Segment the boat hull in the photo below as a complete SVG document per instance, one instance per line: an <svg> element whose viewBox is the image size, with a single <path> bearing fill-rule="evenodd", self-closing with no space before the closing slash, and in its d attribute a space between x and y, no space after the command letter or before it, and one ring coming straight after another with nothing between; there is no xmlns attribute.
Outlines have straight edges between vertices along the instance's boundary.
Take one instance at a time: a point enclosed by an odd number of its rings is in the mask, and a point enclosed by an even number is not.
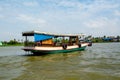
<svg viewBox="0 0 120 80"><path fill-rule="evenodd" d="M31 50L32 53L37 54L42 54L42 53L46 54L59 53L64 53L77 51L81 51L85 50L86 46L83 46L85 47L71 49L61 50Z"/></svg>
<svg viewBox="0 0 120 80"><path fill-rule="evenodd" d="M81 51L85 50L85 49L88 44L83 44L80 46L76 45L72 46L67 46L67 48L65 49L62 47L41 47L43 46L37 47L39 46L33 47L26 47L22 49L25 51L29 51L33 53L34 54L39 54L37 55L46 54L59 53L64 53L76 51Z"/></svg>

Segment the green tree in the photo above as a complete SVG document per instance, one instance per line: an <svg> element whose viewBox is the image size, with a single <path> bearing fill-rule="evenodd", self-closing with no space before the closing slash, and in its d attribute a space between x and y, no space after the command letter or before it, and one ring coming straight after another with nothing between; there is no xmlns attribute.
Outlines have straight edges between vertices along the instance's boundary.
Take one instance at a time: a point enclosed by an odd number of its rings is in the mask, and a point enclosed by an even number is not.
<svg viewBox="0 0 120 80"><path fill-rule="evenodd" d="M17 42L16 39L12 40L11 40L7 43L10 45L14 45L19 43Z"/></svg>

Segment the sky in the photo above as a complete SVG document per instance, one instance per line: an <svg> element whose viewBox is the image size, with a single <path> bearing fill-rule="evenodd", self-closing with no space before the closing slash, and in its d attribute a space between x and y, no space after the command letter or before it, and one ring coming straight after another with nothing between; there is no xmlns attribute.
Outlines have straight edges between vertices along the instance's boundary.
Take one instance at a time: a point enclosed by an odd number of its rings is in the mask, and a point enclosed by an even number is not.
<svg viewBox="0 0 120 80"><path fill-rule="evenodd" d="M67 33L74 34L83 33L87 35L98 36L105 36L103 35L110 36L115 36L120 35L120 0L0 0L0 41L6 41L14 39L22 39L22 32L27 31L33 31L33 30L37 31L55 33L61 33L65 34Z"/></svg>

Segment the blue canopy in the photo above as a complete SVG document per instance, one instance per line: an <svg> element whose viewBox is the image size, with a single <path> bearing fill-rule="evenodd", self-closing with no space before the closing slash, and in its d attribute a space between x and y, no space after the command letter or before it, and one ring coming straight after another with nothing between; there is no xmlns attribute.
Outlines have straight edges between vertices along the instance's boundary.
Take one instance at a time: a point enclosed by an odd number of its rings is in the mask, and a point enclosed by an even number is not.
<svg viewBox="0 0 120 80"><path fill-rule="evenodd" d="M49 39L53 38L54 36L42 34L34 34L34 38L35 42L36 42Z"/></svg>

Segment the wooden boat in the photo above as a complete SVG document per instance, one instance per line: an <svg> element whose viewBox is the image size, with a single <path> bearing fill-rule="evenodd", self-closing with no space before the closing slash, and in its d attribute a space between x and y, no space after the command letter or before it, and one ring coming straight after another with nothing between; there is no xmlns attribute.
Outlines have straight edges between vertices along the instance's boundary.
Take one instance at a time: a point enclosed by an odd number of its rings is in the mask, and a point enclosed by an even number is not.
<svg viewBox="0 0 120 80"><path fill-rule="evenodd" d="M25 36L25 47L22 49L25 51L29 51L35 54L42 54L57 53L62 53L76 51L81 51L85 49L87 45L88 47L89 43L85 42L82 42L82 43L79 41L80 37L84 37L84 35L82 34L54 34L42 32L36 31L27 31L29 32L24 32L23 31L22 36ZM29 35L30 36L33 36L34 38L34 42L31 42L31 44L28 40Z"/></svg>

